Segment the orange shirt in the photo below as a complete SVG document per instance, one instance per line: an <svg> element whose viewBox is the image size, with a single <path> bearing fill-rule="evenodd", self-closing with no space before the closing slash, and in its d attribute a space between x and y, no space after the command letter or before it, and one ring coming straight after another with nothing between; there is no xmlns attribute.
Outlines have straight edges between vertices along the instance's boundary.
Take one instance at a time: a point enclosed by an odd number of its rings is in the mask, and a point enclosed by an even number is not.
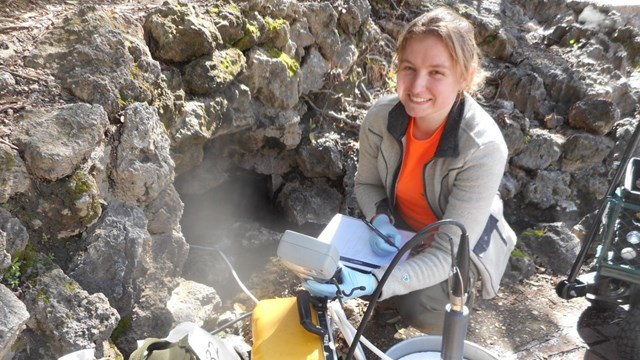
<svg viewBox="0 0 640 360"><path fill-rule="evenodd" d="M409 123L406 139L406 148L396 190L396 194L397 206L400 214L407 224L417 231L430 224L438 220L427 203L424 190L426 185L424 182L424 167L433 157L443 132L445 121L430 138L423 140L416 139L414 136L414 125L415 119L411 117Z"/></svg>

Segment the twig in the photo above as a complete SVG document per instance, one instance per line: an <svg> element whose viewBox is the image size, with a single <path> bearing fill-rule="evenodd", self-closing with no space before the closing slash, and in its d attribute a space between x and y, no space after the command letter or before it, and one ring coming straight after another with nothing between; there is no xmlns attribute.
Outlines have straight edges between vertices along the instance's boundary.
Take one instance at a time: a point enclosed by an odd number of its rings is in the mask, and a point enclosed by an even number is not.
<svg viewBox="0 0 640 360"><path fill-rule="evenodd" d="M12 26L0 27L0 33L9 32L28 29L30 28L30 26L22 25L16 25Z"/></svg>
<svg viewBox="0 0 640 360"><path fill-rule="evenodd" d="M355 129L359 129L360 125L359 124L348 119L338 114L333 111L324 111L319 108L306 96L302 96L303 99L308 102L311 107L322 114L334 119L342 122L350 127Z"/></svg>
<svg viewBox="0 0 640 360"><path fill-rule="evenodd" d="M18 110L25 108L25 106L24 104L12 103L11 104L0 107L0 113L1 113L9 109Z"/></svg>
<svg viewBox="0 0 640 360"><path fill-rule="evenodd" d="M46 79L42 78L38 78L22 74L16 72L8 69L9 68L4 67L0 67L0 70L4 71L14 76L15 77L19 77L36 82L43 81L47 81Z"/></svg>
<svg viewBox="0 0 640 360"><path fill-rule="evenodd" d="M372 99L371 95L365 86L362 82L358 82L357 87L359 89L360 89L362 95L368 103L372 101Z"/></svg>
<svg viewBox="0 0 640 360"><path fill-rule="evenodd" d="M0 143L4 144L15 150L19 150L20 149L16 146L12 144L1 138L0 139Z"/></svg>

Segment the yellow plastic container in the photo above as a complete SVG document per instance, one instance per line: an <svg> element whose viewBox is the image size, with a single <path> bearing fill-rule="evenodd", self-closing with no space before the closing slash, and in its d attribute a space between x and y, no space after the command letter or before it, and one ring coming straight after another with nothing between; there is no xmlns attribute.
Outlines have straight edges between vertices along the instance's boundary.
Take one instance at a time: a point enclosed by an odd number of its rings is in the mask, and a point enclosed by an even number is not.
<svg viewBox="0 0 640 360"><path fill-rule="evenodd" d="M333 343L330 336L319 336L304 329L300 323L297 306L297 301L295 297L262 300L255 307L252 317L252 333L253 337L252 360L323 360L336 358L331 354ZM314 324L318 324L318 315L316 311L312 311L313 320Z"/></svg>

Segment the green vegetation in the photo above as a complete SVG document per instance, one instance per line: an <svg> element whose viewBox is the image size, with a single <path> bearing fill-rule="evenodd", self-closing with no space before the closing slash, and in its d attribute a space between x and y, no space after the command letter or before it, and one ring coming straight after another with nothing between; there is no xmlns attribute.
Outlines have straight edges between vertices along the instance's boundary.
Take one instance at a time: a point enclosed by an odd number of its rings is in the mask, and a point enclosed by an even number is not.
<svg viewBox="0 0 640 360"><path fill-rule="evenodd" d="M117 342L131 327L133 320L132 316L130 315L129 315L122 318L112 333L111 337L112 341Z"/></svg>
<svg viewBox="0 0 640 360"><path fill-rule="evenodd" d="M277 49L274 48L270 48L267 50L270 57L273 58L278 59L283 62L289 71L290 77L293 77L298 71L300 66L298 62L285 53Z"/></svg>
<svg viewBox="0 0 640 360"><path fill-rule="evenodd" d="M4 275L4 279L7 284L13 289L18 288L21 283L22 270L23 262L19 257L14 257L9 267Z"/></svg>
<svg viewBox="0 0 640 360"><path fill-rule="evenodd" d="M80 171L73 174L69 183L69 189L74 196L75 199L80 199L84 194L88 192L92 189L92 185L91 180L88 175Z"/></svg>
<svg viewBox="0 0 640 360"><path fill-rule="evenodd" d="M395 68L391 68L388 73L387 82L389 90L394 91L396 91L397 83L397 72Z"/></svg>
<svg viewBox="0 0 640 360"><path fill-rule="evenodd" d="M236 5L232 3L228 3L221 7L223 8L213 7L208 10L209 14L214 15L218 15L222 10L227 11L239 14L242 14L242 9Z"/></svg>
<svg viewBox="0 0 640 360"><path fill-rule="evenodd" d="M269 31L276 31L288 25L287 21L283 19L273 19L268 17L264 19L266 24Z"/></svg>
<svg viewBox="0 0 640 360"><path fill-rule="evenodd" d="M541 237L545 235L546 233L546 229L528 229L524 231L523 231L522 235L529 236L537 237Z"/></svg>
<svg viewBox="0 0 640 360"><path fill-rule="evenodd" d="M26 282L34 280L38 272L38 267L40 258L33 246L29 243L24 251L18 252L13 256L12 261L4 276L4 280L11 288L16 289Z"/></svg>
<svg viewBox="0 0 640 360"><path fill-rule="evenodd" d="M233 55L237 52L241 56L243 55L235 49L231 49L223 53L228 56L226 56L222 59L220 64L222 68L231 78L234 78L237 74L241 72L242 68L242 62L236 58L238 57Z"/></svg>
<svg viewBox="0 0 640 360"><path fill-rule="evenodd" d="M43 290L42 288L37 291L37 297L43 301L45 303L49 303L50 301L50 299L44 289Z"/></svg>
<svg viewBox="0 0 640 360"><path fill-rule="evenodd" d="M512 256L519 258L528 258L528 256L525 252L521 250L516 248L511 253Z"/></svg>
<svg viewBox="0 0 640 360"><path fill-rule="evenodd" d="M246 50L252 47L260 36L261 35L259 27L255 23L251 22L247 22L244 36L235 43L233 46L241 50Z"/></svg>
<svg viewBox="0 0 640 360"><path fill-rule="evenodd" d="M497 41L497 36L495 35L489 35L480 43L483 45L488 45L492 44L496 39Z"/></svg>

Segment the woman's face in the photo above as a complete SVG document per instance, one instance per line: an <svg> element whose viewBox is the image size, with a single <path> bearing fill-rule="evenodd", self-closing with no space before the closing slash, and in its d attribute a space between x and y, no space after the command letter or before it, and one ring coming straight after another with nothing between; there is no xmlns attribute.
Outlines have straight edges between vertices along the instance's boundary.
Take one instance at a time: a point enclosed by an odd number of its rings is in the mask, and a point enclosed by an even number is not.
<svg viewBox="0 0 640 360"><path fill-rule="evenodd" d="M464 83L457 71L451 55L442 39L435 35L424 35L409 40L399 59L397 75L397 91L401 101L409 115L415 118L419 127L426 128L437 127L444 122L458 94L464 87Z"/></svg>

